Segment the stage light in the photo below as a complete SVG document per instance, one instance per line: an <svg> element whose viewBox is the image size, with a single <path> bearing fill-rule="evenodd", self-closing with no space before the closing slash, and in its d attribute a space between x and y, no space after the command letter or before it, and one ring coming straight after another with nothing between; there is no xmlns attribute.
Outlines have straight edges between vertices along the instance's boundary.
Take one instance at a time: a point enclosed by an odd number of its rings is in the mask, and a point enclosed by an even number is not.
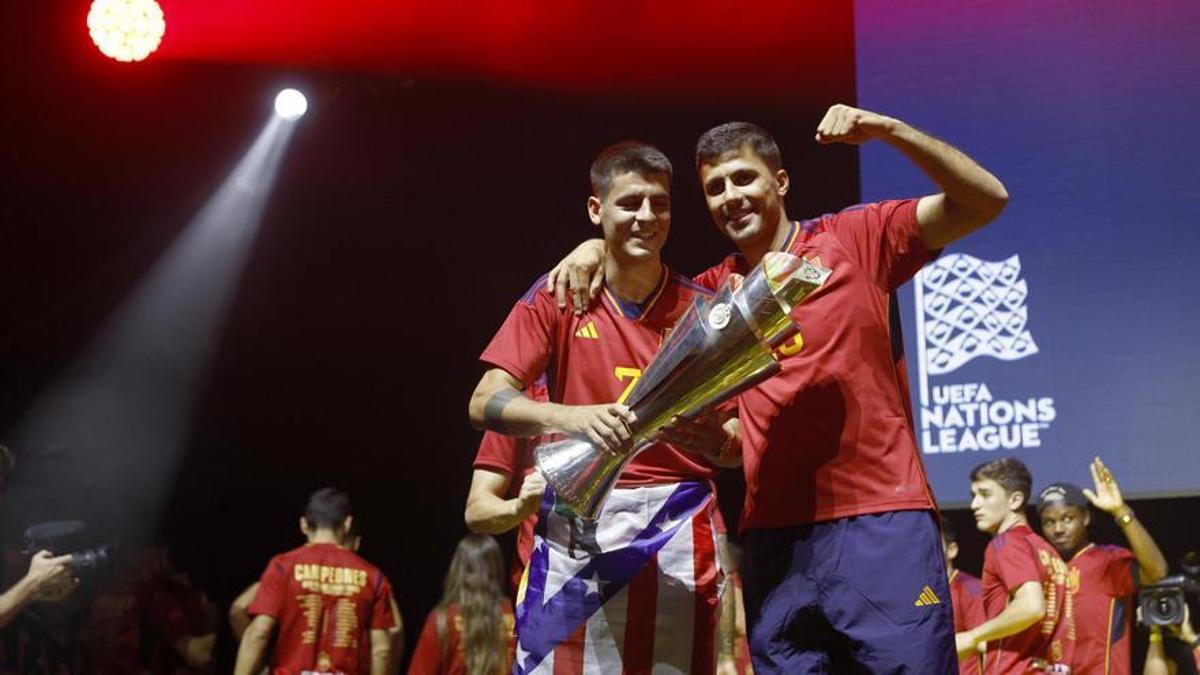
<svg viewBox="0 0 1200 675"><path fill-rule="evenodd" d="M94 0L87 15L87 26L92 39L102 53L116 60L126 62L143 60L159 46L165 30L163 11L155 0Z"/></svg>
<svg viewBox="0 0 1200 675"><path fill-rule="evenodd" d="M305 97L302 93L295 89L288 88L281 91L276 96L274 105L276 114L286 120L294 120L304 115L307 109L307 102Z"/></svg>

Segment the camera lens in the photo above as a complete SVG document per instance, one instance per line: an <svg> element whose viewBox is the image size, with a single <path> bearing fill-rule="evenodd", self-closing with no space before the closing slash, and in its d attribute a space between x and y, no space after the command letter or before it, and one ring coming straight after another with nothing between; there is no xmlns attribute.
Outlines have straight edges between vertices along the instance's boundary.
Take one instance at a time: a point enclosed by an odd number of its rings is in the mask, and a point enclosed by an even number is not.
<svg viewBox="0 0 1200 675"><path fill-rule="evenodd" d="M1158 598L1155 607L1156 614L1162 617L1167 617L1173 615L1177 609L1176 603L1173 597L1163 596Z"/></svg>

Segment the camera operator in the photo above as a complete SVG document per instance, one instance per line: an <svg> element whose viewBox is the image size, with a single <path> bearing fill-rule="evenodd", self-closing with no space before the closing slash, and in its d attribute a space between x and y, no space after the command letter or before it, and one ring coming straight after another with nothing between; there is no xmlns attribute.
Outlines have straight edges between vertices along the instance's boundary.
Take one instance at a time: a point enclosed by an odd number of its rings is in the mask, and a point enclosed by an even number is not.
<svg viewBox="0 0 1200 675"><path fill-rule="evenodd" d="M0 628L7 626L30 603L36 601L57 601L66 597L76 585L70 566L72 555L53 556L49 551L41 550L32 557L26 574L17 583L0 595ZM15 467L15 456L5 445L0 445L0 495Z"/></svg>
<svg viewBox="0 0 1200 675"><path fill-rule="evenodd" d="M1072 670L1078 673L1127 673L1131 672L1132 596L1138 585L1153 583L1167 574L1167 563L1160 549L1124 501L1113 475L1100 459L1096 458L1090 466L1095 490L1082 490L1073 484L1060 482L1049 485L1040 492L1038 508L1043 534L1067 563L1070 577L1068 603L1074 618L1076 639ZM1090 520L1089 504L1112 516L1129 542L1130 548L1091 543L1087 530Z"/></svg>
<svg viewBox="0 0 1200 675"><path fill-rule="evenodd" d="M36 601L57 601L66 597L76 585L69 565L72 555L53 556L47 551L40 551L32 557L28 570L24 577L0 596L0 628L6 626L30 603Z"/></svg>
<svg viewBox="0 0 1200 675"><path fill-rule="evenodd" d="M1164 639L1162 627L1153 624L1150 628L1149 645L1143 675L1176 675L1178 671L1175 661L1170 658ZM1200 672L1200 638L1190 622L1189 610L1185 604L1183 620L1180 624L1166 627L1167 635L1183 643L1189 648L1195 672Z"/></svg>

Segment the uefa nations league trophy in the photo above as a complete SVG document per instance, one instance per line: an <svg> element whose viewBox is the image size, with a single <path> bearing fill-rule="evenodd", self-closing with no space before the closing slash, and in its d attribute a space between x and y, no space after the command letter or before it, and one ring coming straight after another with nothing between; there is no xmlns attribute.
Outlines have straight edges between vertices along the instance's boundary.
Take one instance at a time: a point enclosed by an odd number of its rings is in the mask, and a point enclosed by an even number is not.
<svg viewBox="0 0 1200 675"><path fill-rule="evenodd" d="M697 297L680 318L625 401L636 416L628 452L613 453L597 447L586 439L568 439L538 446L534 453L536 466L553 488L558 502L579 517L594 521L625 466L677 416L690 419L780 372L781 366L773 351L799 332L790 315L791 309L824 284L831 271L790 254L772 251L744 278L733 274L710 300Z"/></svg>

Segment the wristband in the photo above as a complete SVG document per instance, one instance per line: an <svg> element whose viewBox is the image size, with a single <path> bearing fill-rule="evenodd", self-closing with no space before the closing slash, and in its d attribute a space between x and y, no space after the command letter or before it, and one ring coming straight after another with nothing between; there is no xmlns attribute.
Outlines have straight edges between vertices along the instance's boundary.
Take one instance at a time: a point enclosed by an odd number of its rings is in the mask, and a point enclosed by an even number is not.
<svg viewBox="0 0 1200 675"><path fill-rule="evenodd" d="M1133 509L1126 505L1120 513L1115 518L1120 526L1124 527L1130 524L1133 520L1135 515Z"/></svg>
<svg viewBox="0 0 1200 675"><path fill-rule="evenodd" d="M1151 631L1149 635L1149 642L1152 644L1158 644L1162 643L1162 636L1161 631Z"/></svg>

